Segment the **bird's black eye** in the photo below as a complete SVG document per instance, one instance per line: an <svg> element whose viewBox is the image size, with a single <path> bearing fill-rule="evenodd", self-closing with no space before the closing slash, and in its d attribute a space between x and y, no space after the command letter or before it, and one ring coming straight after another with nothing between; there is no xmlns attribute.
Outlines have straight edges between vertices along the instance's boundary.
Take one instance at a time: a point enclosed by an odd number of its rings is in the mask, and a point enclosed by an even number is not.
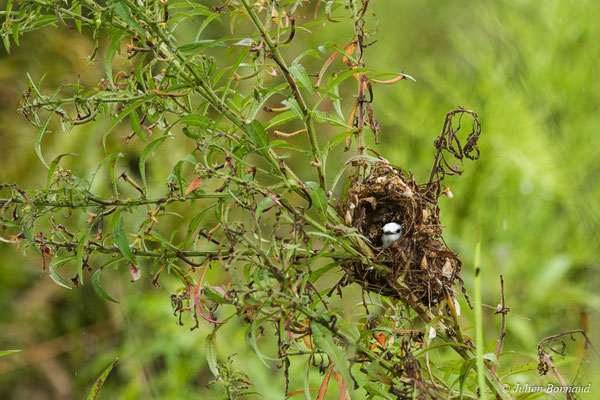
<svg viewBox="0 0 600 400"><path fill-rule="evenodd" d="M396 233L400 233L402 231L400 227L399 229L396 230Z"/></svg>

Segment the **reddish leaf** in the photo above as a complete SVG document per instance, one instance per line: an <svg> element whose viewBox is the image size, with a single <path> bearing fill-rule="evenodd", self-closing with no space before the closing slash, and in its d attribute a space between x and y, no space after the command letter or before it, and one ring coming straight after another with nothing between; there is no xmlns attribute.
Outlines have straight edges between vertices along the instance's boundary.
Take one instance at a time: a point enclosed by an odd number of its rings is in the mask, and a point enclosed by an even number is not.
<svg viewBox="0 0 600 400"><path fill-rule="evenodd" d="M377 334L376 337L378 342L384 350L386 347L386 339L387 339L385 334L381 333L379 334Z"/></svg>
<svg viewBox="0 0 600 400"><path fill-rule="evenodd" d="M185 196L189 195L189 194L195 190L202 184L203 180L203 178L197 177L192 180L185 192Z"/></svg>
<svg viewBox="0 0 600 400"><path fill-rule="evenodd" d="M331 374L333 371L333 364L331 364L323 380L319 390L317 400L323 400L325 396L330 378Z"/></svg>
<svg viewBox="0 0 600 400"><path fill-rule="evenodd" d="M204 313L202 309L202 305L205 301L200 302L199 295L200 288L202 285L202 280L201 280L196 287L194 291L194 299L196 307L197 312L199 313L201 317L207 321L215 324L219 324L219 325L227 323L227 321L217 321L212 319L205 314Z"/></svg>
<svg viewBox="0 0 600 400"><path fill-rule="evenodd" d="M356 46L355 47L355 43L351 43L348 47L345 52L346 54L351 55L353 54ZM344 63L350 66L352 65L351 62L348 57L345 56L344 55L342 59Z"/></svg>
<svg viewBox="0 0 600 400"><path fill-rule="evenodd" d="M339 399L342 400L351 400L346 384L342 376L338 373L334 371L333 373L336 381L340 390Z"/></svg>

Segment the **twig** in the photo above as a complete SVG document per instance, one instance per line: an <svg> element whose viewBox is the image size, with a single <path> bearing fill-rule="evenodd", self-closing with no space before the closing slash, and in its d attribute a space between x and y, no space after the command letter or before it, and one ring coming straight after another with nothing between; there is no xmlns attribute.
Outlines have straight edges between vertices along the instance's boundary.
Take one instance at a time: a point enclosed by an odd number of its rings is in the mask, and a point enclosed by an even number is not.
<svg viewBox="0 0 600 400"><path fill-rule="evenodd" d="M34 199L30 200L31 204L40 207L51 207L68 208L73 209L78 208L110 206L119 207L129 207L143 205L154 204L159 205L174 202L185 202L189 200L208 198L206 199L226 199L232 197L228 194L222 193L191 193L190 195L181 197L171 197L149 198L132 199L124 200L120 199L110 200L99 199L91 196L84 200L78 201ZM0 198L0 206L10 203L30 203L22 198Z"/></svg>
<svg viewBox="0 0 600 400"><path fill-rule="evenodd" d="M134 256L164 258L179 258L186 262L182 257L210 257L214 258L218 256L225 258L229 258L231 254L230 253L217 250L193 251L179 251L171 250L153 251L139 250L132 246L131 250ZM94 241L90 241L82 247L85 250L105 254L121 254L119 249L116 247L106 247ZM77 249L78 243L74 242L59 242L43 238L43 240L35 236L35 242L50 246L57 249L62 248L72 250ZM189 265L196 266L195 262Z"/></svg>
<svg viewBox="0 0 600 400"><path fill-rule="evenodd" d="M500 275L501 289L501 304L497 308L496 314L502 314L502 319L501 328L499 337L495 351L496 359L499 360L499 358L503 344L504 338L505 338L505 334L506 316L510 309L505 307L505 301L504 282L503 277L504 276ZM493 364L491 368L491 372L495 374L497 364Z"/></svg>
<svg viewBox="0 0 600 400"><path fill-rule="evenodd" d="M560 384L563 388L567 389L567 385L565 381L560 374L554 365L550 356L546 352L542 350L542 352L540 355L540 363L544 363L547 369L549 367L558 380ZM562 390L567 400L573 400L573 398L569 391L570 390Z"/></svg>
<svg viewBox="0 0 600 400"><path fill-rule="evenodd" d="M569 387L564 379L554 365L552 358L544 349L543 346L546 343L550 343L554 340L560 337L570 335L579 334L583 335L586 341L586 347L589 346L597 356L599 355L586 333L582 330L575 330L564 332L550 336L540 341L537 347L539 358L538 370L541 375L544 375L550 369L558 380L562 388L564 388L563 392L567 400L573 400L573 397L568 389ZM560 352L555 350L549 345L551 351L561 354Z"/></svg>
<svg viewBox="0 0 600 400"><path fill-rule="evenodd" d="M287 82L301 111L307 131L310 145L313 155L314 166L316 167L319 179L319 184L323 190L327 191L325 172L324 166L322 162L323 158L317 140L312 113L308 108L297 84L289 70L277 46L269 35L265 28L250 5L247 0L241 0L241 2L259 33L270 50L271 56L279 68Z"/></svg>
<svg viewBox="0 0 600 400"><path fill-rule="evenodd" d="M363 6L359 9L356 4L357 0L350 0L353 15L356 56L357 63L355 67L359 69L364 68L363 53L365 32L361 24L363 15L364 16L370 0L363 1ZM358 85L358 92L355 106L358 108L358 121L356 133L357 135L357 151L358 155L362 155L364 148L363 130L365 124L364 117L365 113L364 104L365 100L364 95L364 90L366 79L364 73L360 72L357 77Z"/></svg>
<svg viewBox="0 0 600 400"><path fill-rule="evenodd" d="M558 334L552 335L546 338L539 342L538 347L538 351L546 342L550 342L553 340L563 336L569 335L580 334L584 336L586 343L586 347L588 346L592 349L596 356L600 358L600 355L593 345L593 344L587 335L583 330L574 330L570 331L564 332Z"/></svg>

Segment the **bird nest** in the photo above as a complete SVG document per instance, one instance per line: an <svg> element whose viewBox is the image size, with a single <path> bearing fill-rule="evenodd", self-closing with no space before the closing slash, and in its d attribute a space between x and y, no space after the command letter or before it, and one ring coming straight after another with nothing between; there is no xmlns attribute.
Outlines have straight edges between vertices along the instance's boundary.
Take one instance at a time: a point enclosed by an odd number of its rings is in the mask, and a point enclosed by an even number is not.
<svg viewBox="0 0 600 400"><path fill-rule="evenodd" d="M480 125L475 114L462 108L447 114L441 136L435 142L437 152L429 182L419 185L411 174L381 158L374 162L371 157L357 157L354 162L358 172L349 177L348 188L341 210L347 222L366 238L372 255L363 254L373 262L366 263L359 259L348 260L342 266L346 274L339 285L357 282L366 290L387 296L403 299L413 298L427 305L433 305L454 292L454 281L462 282L460 275L462 264L459 255L449 248L443 238L439 213L438 198L443 194L453 197L448 188L443 188L441 182L446 174L459 174L463 171L448 162L450 155L462 162L463 158L477 159L479 155L476 143L480 133ZM385 248L382 241L383 226L393 222L403 227L401 237ZM473 116L473 129L462 146L458 136L461 119L465 113ZM457 129L452 126L454 116L458 121Z"/></svg>

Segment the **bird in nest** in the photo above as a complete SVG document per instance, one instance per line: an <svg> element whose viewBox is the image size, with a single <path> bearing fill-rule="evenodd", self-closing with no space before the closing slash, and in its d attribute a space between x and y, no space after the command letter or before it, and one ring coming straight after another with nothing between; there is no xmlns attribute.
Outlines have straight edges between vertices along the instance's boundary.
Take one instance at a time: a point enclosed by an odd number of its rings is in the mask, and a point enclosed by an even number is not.
<svg viewBox="0 0 600 400"><path fill-rule="evenodd" d="M401 237L403 233L403 229L401 225L395 222L391 222L384 225L382 229L382 233L381 237L382 247L386 248L389 247L397 240Z"/></svg>

